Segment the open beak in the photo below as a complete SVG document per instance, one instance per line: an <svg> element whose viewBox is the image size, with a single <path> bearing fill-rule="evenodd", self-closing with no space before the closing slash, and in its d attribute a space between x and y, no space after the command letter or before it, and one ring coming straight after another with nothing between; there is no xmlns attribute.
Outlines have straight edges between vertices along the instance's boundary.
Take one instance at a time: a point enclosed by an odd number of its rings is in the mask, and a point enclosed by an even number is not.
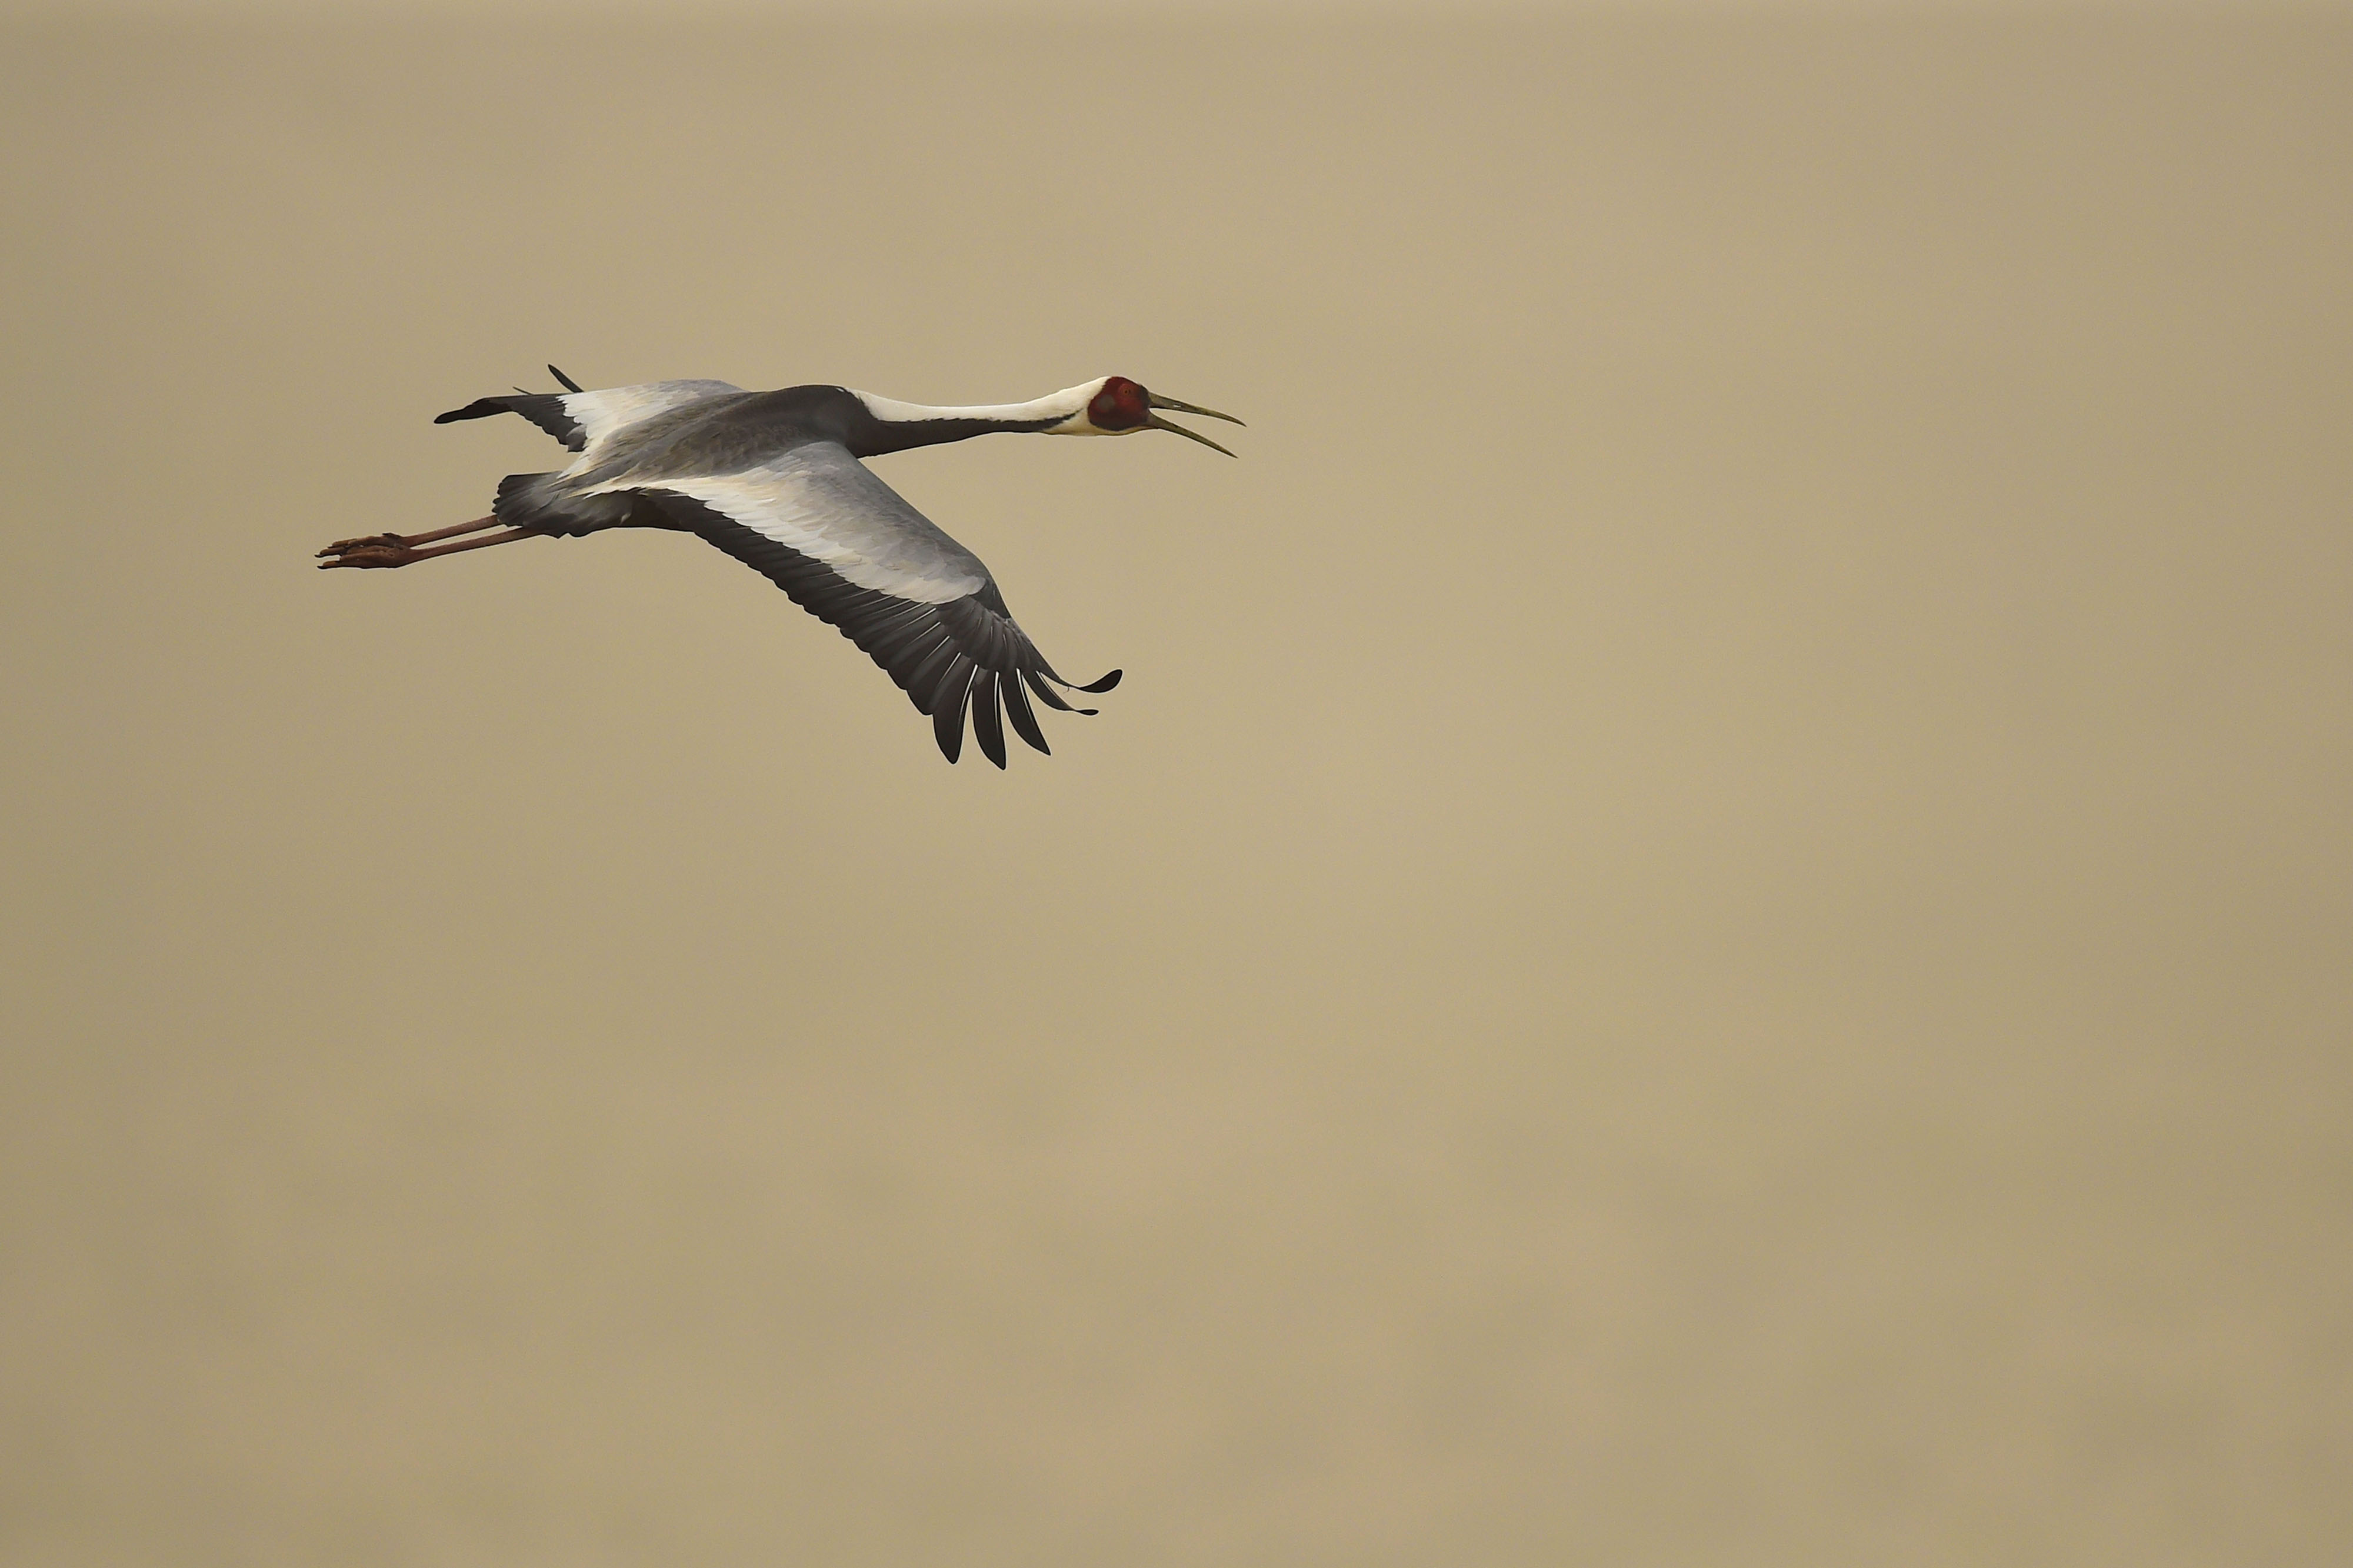
<svg viewBox="0 0 2353 1568"><path fill-rule="evenodd" d="M1187 404L1155 394L1147 394L1149 407L1190 414L1222 420L1240 426L1244 423L1229 415ZM1218 443L1187 428L1149 414L1145 421L1149 427L1171 432L1200 443L1229 457L1237 456Z"/></svg>

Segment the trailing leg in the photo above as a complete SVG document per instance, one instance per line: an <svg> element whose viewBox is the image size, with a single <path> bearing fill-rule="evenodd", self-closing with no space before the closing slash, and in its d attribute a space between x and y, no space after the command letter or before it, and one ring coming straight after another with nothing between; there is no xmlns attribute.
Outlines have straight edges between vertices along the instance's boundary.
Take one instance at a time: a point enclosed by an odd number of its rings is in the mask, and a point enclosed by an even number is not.
<svg viewBox="0 0 2353 1568"><path fill-rule="evenodd" d="M333 559L322 560L321 570L341 567L380 569L404 566L418 561L542 535L546 531L529 527L508 529L501 532L422 549L418 545L495 526L498 520L493 516L414 536L386 534L338 542L318 553Z"/></svg>

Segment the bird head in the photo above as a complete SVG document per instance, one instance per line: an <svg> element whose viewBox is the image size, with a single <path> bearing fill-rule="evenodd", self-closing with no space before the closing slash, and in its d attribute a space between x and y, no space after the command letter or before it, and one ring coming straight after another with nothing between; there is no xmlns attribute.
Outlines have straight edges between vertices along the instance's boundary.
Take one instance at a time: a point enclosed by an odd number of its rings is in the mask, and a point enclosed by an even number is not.
<svg viewBox="0 0 2353 1568"><path fill-rule="evenodd" d="M1146 429L1159 429L1183 436L1230 457L1236 455L1204 436L1159 416L1155 410L1181 412L1240 425L1244 423L1231 416L1165 397L1124 376L1113 375L1071 391L1084 398L1077 412L1050 430L1050 434L1088 435L1125 435Z"/></svg>

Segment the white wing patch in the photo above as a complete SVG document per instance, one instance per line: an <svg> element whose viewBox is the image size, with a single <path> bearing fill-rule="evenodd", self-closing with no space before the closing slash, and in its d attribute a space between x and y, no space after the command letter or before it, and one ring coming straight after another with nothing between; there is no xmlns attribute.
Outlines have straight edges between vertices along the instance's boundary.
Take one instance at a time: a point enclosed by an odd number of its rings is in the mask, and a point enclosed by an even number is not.
<svg viewBox="0 0 2353 1568"><path fill-rule="evenodd" d="M913 602L944 604L973 595L987 582L987 570L976 557L931 522L841 446L828 442L797 447L754 468L723 474L623 476L578 492L586 495L634 490L664 491L694 499L733 521L824 563L851 584Z"/></svg>
<svg viewBox="0 0 2353 1568"><path fill-rule="evenodd" d="M599 446L614 435L655 416L712 396L742 392L742 388L716 380L674 380L565 395L562 401L565 413L580 426L585 444L582 468L592 462Z"/></svg>

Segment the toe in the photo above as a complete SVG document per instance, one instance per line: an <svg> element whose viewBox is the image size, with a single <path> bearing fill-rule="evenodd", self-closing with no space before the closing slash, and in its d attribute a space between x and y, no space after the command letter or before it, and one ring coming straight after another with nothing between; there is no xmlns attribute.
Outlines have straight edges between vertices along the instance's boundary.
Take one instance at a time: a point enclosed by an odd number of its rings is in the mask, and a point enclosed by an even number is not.
<svg viewBox="0 0 2353 1568"><path fill-rule="evenodd" d="M358 542L343 550L335 559L322 563L322 569L332 567L347 567L364 569L393 568L405 565L421 557L404 545L391 545L369 542Z"/></svg>
<svg viewBox="0 0 2353 1568"><path fill-rule="evenodd" d="M406 542L399 534L381 533L376 535L357 537L337 541L317 553L322 557L348 553L358 549L374 547L404 548Z"/></svg>

